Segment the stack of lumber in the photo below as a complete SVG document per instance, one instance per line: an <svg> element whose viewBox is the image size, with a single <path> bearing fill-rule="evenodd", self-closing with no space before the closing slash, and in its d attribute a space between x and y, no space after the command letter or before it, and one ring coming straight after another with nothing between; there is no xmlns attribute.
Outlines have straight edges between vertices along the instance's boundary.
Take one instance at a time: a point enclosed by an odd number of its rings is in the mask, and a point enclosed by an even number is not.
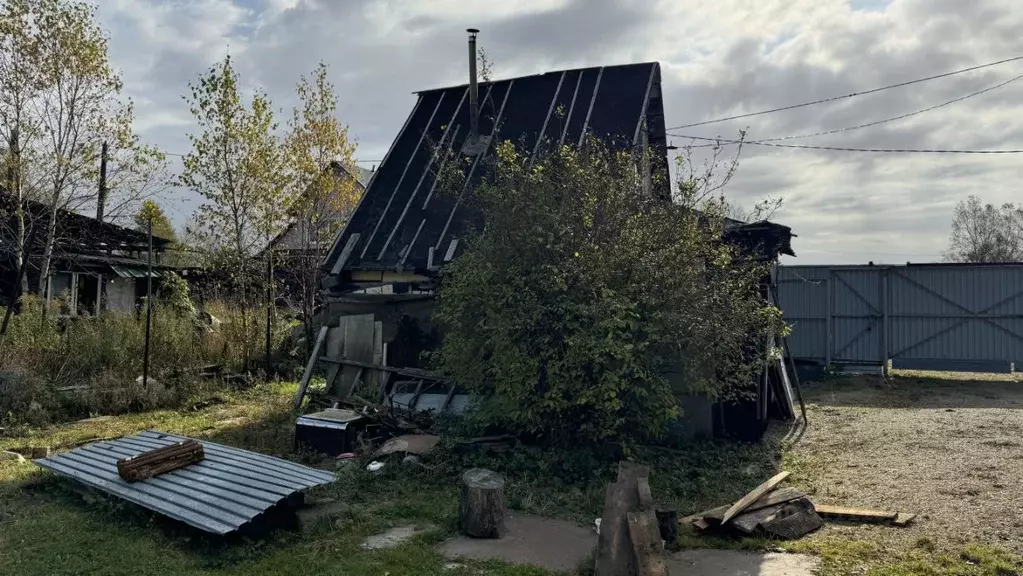
<svg viewBox="0 0 1023 576"><path fill-rule="evenodd" d="M129 482L135 482L151 478L157 475L181 468L200 461L204 459L204 451L201 443L190 439L172 445L148 451L133 457L122 459L117 462L118 473L121 478Z"/></svg>
<svg viewBox="0 0 1023 576"><path fill-rule="evenodd" d="M781 539L797 539L822 527L824 523L822 517L844 521L880 523L903 527L915 518L916 514L867 510L834 506L816 505L803 493L792 488L777 486L789 476L789 472L781 472L757 487L735 503L720 506L680 519L680 524L692 526L701 531L713 530L742 535L755 535Z"/></svg>

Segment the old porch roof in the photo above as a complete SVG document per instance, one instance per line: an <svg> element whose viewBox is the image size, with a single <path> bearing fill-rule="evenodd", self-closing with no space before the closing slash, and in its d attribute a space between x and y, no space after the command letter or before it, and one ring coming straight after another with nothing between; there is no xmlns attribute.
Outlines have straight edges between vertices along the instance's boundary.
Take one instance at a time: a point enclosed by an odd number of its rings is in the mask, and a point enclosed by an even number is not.
<svg viewBox="0 0 1023 576"><path fill-rule="evenodd" d="M455 255L458 239L479 216L468 209L462 198L449 198L435 194L436 144L460 151L468 136L470 120L467 85L419 92L417 103L382 162L356 210L334 244L324 264L325 271L336 275L344 269L425 271ZM588 132L628 149L639 141L644 120L647 128L647 139L655 154L665 156L665 137L659 63L648 63L567 70L480 84L479 133L491 137L487 149L471 164L469 189L481 180L485 169L476 169L497 141L510 140L535 155L541 141L578 145Z"/></svg>

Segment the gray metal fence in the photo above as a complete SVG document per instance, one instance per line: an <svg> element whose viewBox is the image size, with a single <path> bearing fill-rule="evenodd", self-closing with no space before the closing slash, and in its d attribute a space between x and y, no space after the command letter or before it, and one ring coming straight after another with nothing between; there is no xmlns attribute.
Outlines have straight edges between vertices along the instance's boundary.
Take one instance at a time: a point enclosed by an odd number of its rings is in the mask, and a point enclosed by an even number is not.
<svg viewBox="0 0 1023 576"><path fill-rule="evenodd" d="M785 318L793 328L789 341L793 357L827 364L890 365L894 368L1000 372L1011 371L1014 363L1023 366L1023 264L983 265L910 264L902 266L780 266L777 273L778 299Z"/></svg>

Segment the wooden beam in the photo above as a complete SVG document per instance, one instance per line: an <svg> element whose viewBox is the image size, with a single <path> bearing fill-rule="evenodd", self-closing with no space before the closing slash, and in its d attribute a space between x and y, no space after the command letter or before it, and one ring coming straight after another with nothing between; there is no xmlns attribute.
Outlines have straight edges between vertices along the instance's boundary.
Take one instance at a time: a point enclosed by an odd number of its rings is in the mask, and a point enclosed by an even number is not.
<svg viewBox="0 0 1023 576"><path fill-rule="evenodd" d="M378 370L418 379L426 379L444 382L448 382L449 379L414 370L405 369L394 367L363 362L342 358L336 358L320 357L319 360L324 362L344 365Z"/></svg>
<svg viewBox="0 0 1023 576"><path fill-rule="evenodd" d="M784 471L771 478L754 489L733 505L726 511L722 519L722 524L726 524L733 518L770 491L778 484L790 475L789 471Z"/></svg>
<svg viewBox="0 0 1023 576"><path fill-rule="evenodd" d="M815 509L819 515L823 516L855 521L868 522L887 523L895 520L898 516L898 512L890 512L837 506L819 505L814 505Z"/></svg>
<svg viewBox="0 0 1023 576"><path fill-rule="evenodd" d="M349 238L336 261L331 270L331 275L336 275L340 274L344 266L347 262L354 250L361 236L361 233L353 233Z"/></svg>
<svg viewBox="0 0 1023 576"><path fill-rule="evenodd" d="M301 405L314 369L321 348L329 330L329 326L323 326L320 330L300 383L298 391L293 404L293 408L297 410Z"/></svg>
<svg viewBox="0 0 1023 576"><path fill-rule="evenodd" d="M357 271L350 271L351 281L357 283L378 283L382 284L401 283L419 283L432 281L429 277L411 273L402 273L390 271Z"/></svg>

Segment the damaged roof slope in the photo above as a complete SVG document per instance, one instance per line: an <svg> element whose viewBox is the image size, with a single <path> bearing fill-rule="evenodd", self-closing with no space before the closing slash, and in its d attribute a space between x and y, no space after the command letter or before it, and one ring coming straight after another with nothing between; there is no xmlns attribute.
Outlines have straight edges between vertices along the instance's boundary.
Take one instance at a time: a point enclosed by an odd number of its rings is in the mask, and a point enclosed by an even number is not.
<svg viewBox="0 0 1023 576"><path fill-rule="evenodd" d="M435 144L459 151L470 134L470 109L467 85L421 92L413 110L384 159L362 200L334 245L324 265L325 271L336 276L344 270L390 270L424 272L454 256L457 246L456 240L479 215L470 213L462 198L449 198L435 193ZM648 63L569 70L480 84L479 129L482 138L490 137L484 152L476 157L469 171L469 186L462 190L463 195L482 179L484 169L476 170L499 141L510 140L535 155L541 142L578 145L588 132L626 149L640 143L645 119L647 143L666 168L666 143L659 63Z"/></svg>

